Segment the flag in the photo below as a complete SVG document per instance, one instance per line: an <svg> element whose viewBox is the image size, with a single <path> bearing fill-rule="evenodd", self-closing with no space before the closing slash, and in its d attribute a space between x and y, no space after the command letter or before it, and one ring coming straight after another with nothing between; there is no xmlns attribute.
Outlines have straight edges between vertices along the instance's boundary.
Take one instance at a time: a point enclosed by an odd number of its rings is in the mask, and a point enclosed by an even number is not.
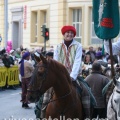
<svg viewBox="0 0 120 120"><path fill-rule="evenodd" d="M103 39L108 39L108 40L116 37L119 33L119 7L118 0L93 0L93 12L94 28L95 32L98 37L98 38Z"/></svg>

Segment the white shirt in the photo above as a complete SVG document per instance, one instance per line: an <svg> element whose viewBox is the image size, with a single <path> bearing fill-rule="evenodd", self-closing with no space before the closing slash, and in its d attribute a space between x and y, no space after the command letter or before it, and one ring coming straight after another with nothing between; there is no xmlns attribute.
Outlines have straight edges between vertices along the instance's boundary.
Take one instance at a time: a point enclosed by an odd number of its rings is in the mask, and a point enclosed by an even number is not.
<svg viewBox="0 0 120 120"><path fill-rule="evenodd" d="M72 43L71 43L69 47L74 44L77 44L79 46L77 48L75 57L74 62L72 69L72 72L70 73L70 77L72 77L75 81L80 71L81 67L82 53L82 45L78 42L75 40L74 39ZM58 51L56 46L56 49L54 51L54 55L53 59L57 61L58 61ZM65 45L66 50L67 50L67 46ZM64 41L61 42L64 44Z"/></svg>
<svg viewBox="0 0 120 120"><path fill-rule="evenodd" d="M112 44L112 49L113 55L119 55L120 53L120 37L117 42L113 43ZM110 52L109 41L107 40L106 42L104 39L104 47L106 52L110 54Z"/></svg>
<svg viewBox="0 0 120 120"><path fill-rule="evenodd" d="M118 60L119 66L120 64L120 37L117 42L113 43L112 44L112 51L113 55L117 55L119 59ZM109 41L104 41L104 47L106 52L110 54L110 51L109 48L110 50L109 45Z"/></svg>

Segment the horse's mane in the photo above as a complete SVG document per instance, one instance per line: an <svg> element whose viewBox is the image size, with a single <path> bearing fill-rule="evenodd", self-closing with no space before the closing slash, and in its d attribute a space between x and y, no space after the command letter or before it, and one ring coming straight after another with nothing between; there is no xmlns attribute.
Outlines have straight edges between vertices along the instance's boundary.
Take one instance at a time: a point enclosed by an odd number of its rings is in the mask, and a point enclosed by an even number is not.
<svg viewBox="0 0 120 120"><path fill-rule="evenodd" d="M50 70L51 69L57 73L55 74L58 74L66 76L67 79L70 84L71 82L70 75L64 65L57 61L52 59L48 59L48 62L50 66Z"/></svg>
<svg viewBox="0 0 120 120"><path fill-rule="evenodd" d="M71 83L70 75L69 74L67 70L64 65L52 59L48 59L47 62L49 68L47 69L54 71L54 73L57 73L55 74L62 76L60 77L65 76L66 77L69 83ZM38 67L36 66L34 70L31 78L30 85L33 84L31 85L35 85L37 79L36 76L37 78ZM39 64L39 63L38 62L38 64Z"/></svg>

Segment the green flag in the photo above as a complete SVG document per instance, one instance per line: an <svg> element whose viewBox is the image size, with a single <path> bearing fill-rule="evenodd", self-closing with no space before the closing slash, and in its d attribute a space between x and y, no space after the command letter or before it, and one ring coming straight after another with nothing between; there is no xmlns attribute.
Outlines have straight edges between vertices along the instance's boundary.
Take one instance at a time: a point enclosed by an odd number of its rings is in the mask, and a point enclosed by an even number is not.
<svg viewBox="0 0 120 120"><path fill-rule="evenodd" d="M116 37L119 33L119 9L118 0L93 0L93 14L94 26L95 32L98 37L102 39L111 39Z"/></svg>

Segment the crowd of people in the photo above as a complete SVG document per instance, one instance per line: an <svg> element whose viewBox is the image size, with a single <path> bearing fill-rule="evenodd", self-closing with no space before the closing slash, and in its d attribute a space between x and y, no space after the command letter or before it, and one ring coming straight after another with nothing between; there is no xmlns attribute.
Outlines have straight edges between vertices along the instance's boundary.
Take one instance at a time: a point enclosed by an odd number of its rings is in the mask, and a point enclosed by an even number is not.
<svg viewBox="0 0 120 120"><path fill-rule="evenodd" d="M12 49L6 52L7 51L3 48L0 52L0 67L4 66L8 68L14 66L12 65L17 65L19 66L20 76L20 81L22 81L22 98L21 100L23 109L24 108L29 107L28 102L26 98L27 90L27 85L29 84L34 68L37 63L34 58L35 52L44 54L45 57L52 58L57 61L61 63L65 66L69 73L73 84L79 90L79 86L77 82L77 78L78 76L82 76L88 84L89 85L94 96L96 100L97 104L94 108L92 118L96 118L99 114L99 118L106 118L106 108L107 108L106 104L102 95L102 89L107 85L110 80L111 75L110 74L106 75L106 69L111 68L111 61L110 56L108 53L104 53L102 52L102 48L99 47L99 48L95 50L92 46L90 46L88 51L82 48L82 45L73 38L76 36L76 29L72 26L63 26L61 30L64 39L63 40L54 50L52 49L46 52L39 48L37 49L28 50L27 48L25 49L21 46L15 50L16 49ZM114 62L114 66L117 67L119 66L119 59L120 59L118 54L114 54L113 57ZM40 116L40 112L36 112L39 113Z"/></svg>
<svg viewBox="0 0 120 120"><path fill-rule="evenodd" d="M9 89L13 89L16 90L18 86L22 87L22 91L21 100L20 100L22 103L22 107L25 108L29 108L27 99L26 98L27 90L28 84L29 86L30 79L32 75L35 65L37 64L34 58L34 54L35 52L40 53L42 53L44 56L51 57L53 56L53 52L52 48L46 52L44 52L42 48L38 47L34 49L28 50L27 48L23 48L21 45L20 48L14 49L12 49L8 51L4 48L0 50L0 67L4 67L9 68L15 65L18 66L19 72L19 83L21 83L17 86L11 85L9 86L6 81L6 85L2 87L1 86L1 90ZM8 78L9 77L5 78L8 79Z"/></svg>

